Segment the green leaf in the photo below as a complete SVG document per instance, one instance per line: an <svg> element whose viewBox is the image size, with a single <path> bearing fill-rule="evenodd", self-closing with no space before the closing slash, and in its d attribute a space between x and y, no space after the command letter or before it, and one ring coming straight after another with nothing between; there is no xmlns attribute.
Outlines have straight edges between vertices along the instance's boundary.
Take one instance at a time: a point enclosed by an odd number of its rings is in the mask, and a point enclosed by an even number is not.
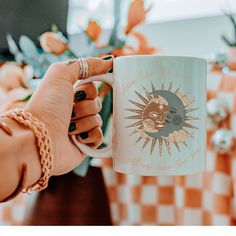
<svg viewBox="0 0 236 236"><path fill-rule="evenodd" d="M56 24L52 24L51 29L51 31L55 33L59 31L59 29L57 25Z"/></svg>
<svg viewBox="0 0 236 236"><path fill-rule="evenodd" d="M99 86L98 91L99 92L102 90L106 83L103 83Z"/></svg>
<svg viewBox="0 0 236 236"><path fill-rule="evenodd" d="M20 64L24 62L25 60L23 53L19 52L20 53L16 53L15 56L15 61Z"/></svg>
<svg viewBox="0 0 236 236"><path fill-rule="evenodd" d="M7 40L9 50L11 53L11 54L15 55L20 52L17 45L16 44L12 36L13 35L7 34L6 40Z"/></svg>
<svg viewBox="0 0 236 236"><path fill-rule="evenodd" d="M49 53L44 53L43 56L44 56L44 60L48 61L49 65L48 66L53 63L61 61L60 60L58 55L56 55Z"/></svg>
<svg viewBox="0 0 236 236"><path fill-rule="evenodd" d="M103 121L103 123L102 130L105 135L107 128L110 116L111 116L112 108L112 91L110 91L106 96L103 101L102 104L102 109L100 113L99 113Z"/></svg>
<svg viewBox="0 0 236 236"><path fill-rule="evenodd" d="M21 101L25 102L29 101L32 96L32 94L28 95Z"/></svg>
<svg viewBox="0 0 236 236"><path fill-rule="evenodd" d="M20 38L19 43L21 49L23 53L26 57L34 59L38 57L39 55L38 50L37 52L37 48L32 40L28 37L24 35L23 34Z"/></svg>

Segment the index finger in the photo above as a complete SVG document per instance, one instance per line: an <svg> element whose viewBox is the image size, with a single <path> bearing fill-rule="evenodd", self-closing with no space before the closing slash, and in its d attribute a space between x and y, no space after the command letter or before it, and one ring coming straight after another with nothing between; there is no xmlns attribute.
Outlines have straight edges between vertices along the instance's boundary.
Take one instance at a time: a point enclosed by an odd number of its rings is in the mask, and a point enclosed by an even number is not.
<svg viewBox="0 0 236 236"><path fill-rule="evenodd" d="M110 59L108 56L105 58L100 58L90 57L86 58L86 59L88 66L88 77L95 75L103 74L110 70L112 68L113 64L113 56L110 56ZM80 64L78 60L74 61L74 62L67 65L66 65L69 72L73 81L74 82L75 82L79 79L81 79L80 76Z"/></svg>

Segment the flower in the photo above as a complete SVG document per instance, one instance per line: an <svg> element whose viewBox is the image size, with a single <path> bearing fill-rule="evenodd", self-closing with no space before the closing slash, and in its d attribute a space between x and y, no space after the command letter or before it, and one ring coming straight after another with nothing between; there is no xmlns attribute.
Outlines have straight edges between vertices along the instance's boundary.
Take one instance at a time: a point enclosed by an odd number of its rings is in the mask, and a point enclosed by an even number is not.
<svg viewBox="0 0 236 236"><path fill-rule="evenodd" d="M40 44L42 48L44 51L58 55L64 53L67 49L68 51L68 44L61 39L58 35L57 33L51 32L46 32L42 34L40 38Z"/></svg>
<svg viewBox="0 0 236 236"><path fill-rule="evenodd" d="M129 7L128 18L128 22L125 31L126 34L129 34L132 29L137 25L144 22L146 17L147 12L151 9L150 8L146 10L144 7L144 4L143 0L136 0L132 2L130 8Z"/></svg>
<svg viewBox="0 0 236 236"><path fill-rule="evenodd" d="M134 31L129 34L129 35L134 37L136 40L138 45L137 48L134 49L134 51L136 55L140 55L153 54L157 52L157 49L149 45L147 38L142 34L139 32L134 32Z"/></svg>
<svg viewBox="0 0 236 236"><path fill-rule="evenodd" d="M86 33L91 39L92 40L95 42L99 37L101 33L101 28L99 24L95 21L93 20L89 20L87 27L87 29L85 31Z"/></svg>
<svg viewBox="0 0 236 236"><path fill-rule="evenodd" d="M14 63L5 63L0 69L0 87L7 92L21 87L26 88L28 88L26 81L26 76L22 68L18 65Z"/></svg>

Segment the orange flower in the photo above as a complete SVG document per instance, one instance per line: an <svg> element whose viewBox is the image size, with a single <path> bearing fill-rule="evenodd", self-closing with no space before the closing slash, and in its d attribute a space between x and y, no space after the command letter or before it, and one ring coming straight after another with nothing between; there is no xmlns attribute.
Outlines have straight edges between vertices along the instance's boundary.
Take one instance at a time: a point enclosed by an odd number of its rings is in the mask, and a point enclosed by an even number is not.
<svg viewBox="0 0 236 236"><path fill-rule="evenodd" d="M145 21L146 15L146 14L150 9L150 8L146 10L144 8L144 4L143 0L134 0L131 4L129 9L128 16L128 22L125 31L126 35L127 34L137 25Z"/></svg>
<svg viewBox="0 0 236 236"><path fill-rule="evenodd" d="M90 38L94 41L96 41L99 37L101 32L101 28L99 24L95 21L93 20L89 20L87 28L85 31Z"/></svg>
<svg viewBox="0 0 236 236"><path fill-rule="evenodd" d="M40 40L41 47L42 47L44 51L58 55L64 53L67 49L68 51L68 45L61 39L59 37L56 33L50 32L45 32L45 33L41 35Z"/></svg>
<svg viewBox="0 0 236 236"><path fill-rule="evenodd" d="M141 55L149 54L153 54L157 52L156 48L150 46L148 42L146 37L142 34L138 32L132 32L131 35L135 37L138 43L138 46L136 51L135 49L136 54Z"/></svg>
<svg viewBox="0 0 236 236"><path fill-rule="evenodd" d="M114 56L114 57L125 56L132 55L136 55L136 54L132 47L126 46L122 47L124 48L118 48L113 50L110 54Z"/></svg>

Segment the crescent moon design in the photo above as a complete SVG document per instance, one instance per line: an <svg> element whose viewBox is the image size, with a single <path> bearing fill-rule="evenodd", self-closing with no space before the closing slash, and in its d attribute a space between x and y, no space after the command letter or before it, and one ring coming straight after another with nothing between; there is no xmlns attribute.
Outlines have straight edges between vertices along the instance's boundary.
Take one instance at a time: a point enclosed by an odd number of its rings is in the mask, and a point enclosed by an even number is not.
<svg viewBox="0 0 236 236"><path fill-rule="evenodd" d="M194 138L193 134L186 130L185 128L190 129L197 129L197 127L187 122L194 120L198 120L198 116L191 116L187 114L197 110L198 108L191 107L194 102L194 99L190 99L187 95L181 95L179 87L172 93L172 82L166 90L164 84L161 84L161 89L155 89L153 83L151 83L151 90L150 92L143 86L143 94L135 90L135 92L140 102L131 100L128 101L135 107L125 109L133 114L125 118L133 121L134 122L125 127L131 129L130 136L135 135L139 135L135 143L136 144L143 140L142 150L150 143L151 143L150 151L151 155L158 140L159 144L159 151L161 157L164 143L170 156L171 154L170 147L173 143L180 152L180 144L187 146L186 141L190 138Z"/></svg>

